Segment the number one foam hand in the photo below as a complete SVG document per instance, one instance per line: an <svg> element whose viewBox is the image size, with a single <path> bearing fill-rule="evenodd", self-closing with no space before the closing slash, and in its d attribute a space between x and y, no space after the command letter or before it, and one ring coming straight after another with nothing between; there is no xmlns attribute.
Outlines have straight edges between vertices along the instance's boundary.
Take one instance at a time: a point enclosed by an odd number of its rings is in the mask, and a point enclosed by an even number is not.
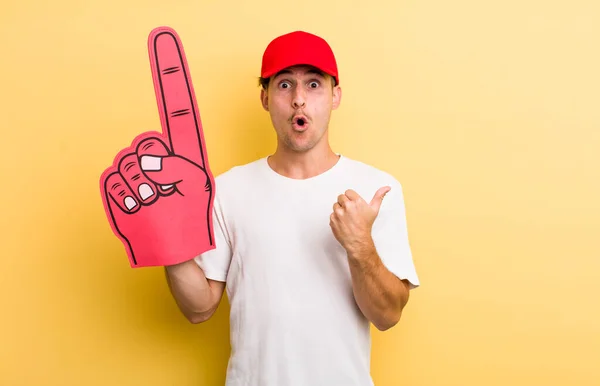
<svg viewBox="0 0 600 386"><path fill-rule="evenodd" d="M181 40L175 31L167 27L160 27L151 31L148 40L148 50L162 129L162 133L154 132L144 133L135 138L130 147L121 151L115 158L112 166L105 170L100 179L100 187L105 210L113 232L124 244L132 267L167 266L190 260L204 252L215 248L212 219L214 192L214 178L210 171L200 116L188 67Z"/></svg>

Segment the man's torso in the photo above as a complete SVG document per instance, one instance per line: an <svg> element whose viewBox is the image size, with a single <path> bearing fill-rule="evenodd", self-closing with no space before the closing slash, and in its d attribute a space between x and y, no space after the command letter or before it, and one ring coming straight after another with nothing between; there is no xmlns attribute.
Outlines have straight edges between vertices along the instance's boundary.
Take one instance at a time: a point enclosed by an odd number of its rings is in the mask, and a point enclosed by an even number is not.
<svg viewBox="0 0 600 386"><path fill-rule="evenodd" d="M231 170L218 178L216 187L232 255L227 278L227 292L231 307L230 318L232 351L227 373L227 386L326 386L372 386L370 374L370 339L369 324L356 305L345 251L334 237L329 224L329 217L338 196L348 189L353 189L369 202L378 188L390 183L387 175L361 163L342 157L334 168L316 177L305 180L293 180L279 175L270 169L264 159Z"/></svg>

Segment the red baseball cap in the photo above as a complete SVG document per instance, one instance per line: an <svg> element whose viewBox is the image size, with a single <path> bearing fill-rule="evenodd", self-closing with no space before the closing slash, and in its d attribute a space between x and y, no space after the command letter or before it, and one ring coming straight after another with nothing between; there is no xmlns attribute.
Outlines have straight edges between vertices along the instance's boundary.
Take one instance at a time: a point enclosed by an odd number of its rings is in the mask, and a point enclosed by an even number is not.
<svg viewBox="0 0 600 386"><path fill-rule="evenodd" d="M309 65L315 67L335 78L336 84L339 84L339 78L337 64L333 51L327 42L322 38L316 35L302 31L295 31L280 36L271 41L264 52L262 60L261 77L268 78L274 75L285 68L296 65Z"/></svg>

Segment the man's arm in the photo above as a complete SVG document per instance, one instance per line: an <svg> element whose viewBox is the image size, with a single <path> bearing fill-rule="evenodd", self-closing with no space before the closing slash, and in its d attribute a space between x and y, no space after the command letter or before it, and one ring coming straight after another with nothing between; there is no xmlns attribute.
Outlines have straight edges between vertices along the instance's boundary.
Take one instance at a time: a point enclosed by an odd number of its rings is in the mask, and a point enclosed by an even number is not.
<svg viewBox="0 0 600 386"><path fill-rule="evenodd" d="M378 216L382 201L391 188L391 186L380 187L369 204L353 190L348 190L339 196L333 207L333 212L330 217L330 225L334 235L346 251L352 279L352 287L356 302L363 313L379 330L386 330L398 323L409 297L410 281L399 279L398 272L410 273L410 261L406 260L409 255L405 225L401 187L396 184L391 208L387 209L376 230L372 228ZM411 282L415 280L416 276L412 275Z"/></svg>
<svg viewBox="0 0 600 386"><path fill-rule="evenodd" d="M378 255L372 240L361 247L354 250L348 251L348 259L352 280L353 293L359 307L365 317L371 321L375 327L382 331L389 329L398 323L401 317L403 309L409 300L409 285L407 281L401 280L386 268Z"/></svg>
<svg viewBox="0 0 600 386"><path fill-rule="evenodd" d="M200 323L206 321L213 315L221 301L225 286L225 282L211 280L206 278L204 272L193 259L180 264L165 267L165 272L170 291L182 313L192 323Z"/></svg>

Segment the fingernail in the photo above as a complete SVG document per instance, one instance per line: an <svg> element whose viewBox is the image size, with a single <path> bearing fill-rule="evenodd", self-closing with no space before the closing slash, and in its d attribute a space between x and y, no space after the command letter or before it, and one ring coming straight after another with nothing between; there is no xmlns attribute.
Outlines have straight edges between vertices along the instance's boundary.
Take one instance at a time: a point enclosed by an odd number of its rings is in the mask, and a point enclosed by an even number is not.
<svg viewBox="0 0 600 386"><path fill-rule="evenodd" d="M127 196L124 201L125 205L129 211L130 210L133 209L137 204L133 198L129 196Z"/></svg>
<svg viewBox="0 0 600 386"><path fill-rule="evenodd" d="M163 185L160 187L164 190L167 190L171 188L173 185L174 184L171 184L167 185Z"/></svg>
<svg viewBox="0 0 600 386"><path fill-rule="evenodd" d="M154 193L152 189L148 184L144 183L145 184L141 184L138 189L140 195L143 200L145 200L153 195Z"/></svg>
<svg viewBox="0 0 600 386"><path fill-rule="evenodd" d="M142 170L149 171L160 171L161 169L161 163L162 159L159 157L145 155L141 157L141 163L140 163Z"/></svg>

